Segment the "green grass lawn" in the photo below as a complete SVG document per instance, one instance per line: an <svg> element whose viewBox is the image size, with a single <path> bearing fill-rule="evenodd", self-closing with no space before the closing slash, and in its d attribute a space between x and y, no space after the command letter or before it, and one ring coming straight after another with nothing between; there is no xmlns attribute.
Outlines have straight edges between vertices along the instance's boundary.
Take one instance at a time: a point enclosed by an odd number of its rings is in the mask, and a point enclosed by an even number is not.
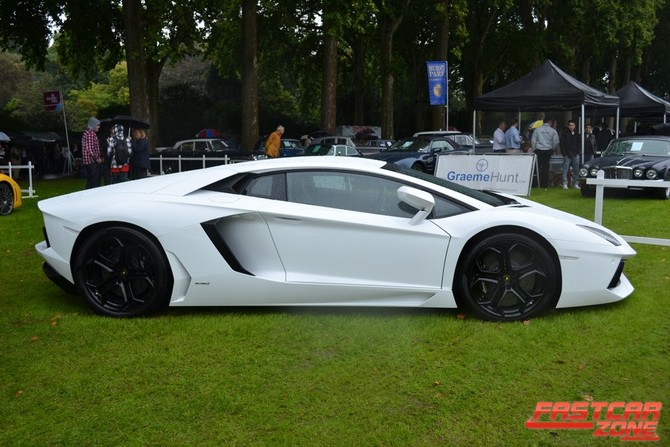
<svg viewBox="0 0 670 447"><path fill-rule="evenodd" d="M123 320L95 316L79 298L65 294L44 277L34 244L42 240L41 219L34 199L24 199L24 206L0 220L2 238L0 323L0 446L104 446L108 445L205 446L541 446L622 445L618 438L595 438L590 430L529 430L524 425L539 401L661 401L666 405L659 422L660 445L670 445L670 247L634 245L639 254L627 263L626 274L637 289L631 297L613 305L558 311L524 323L489 323L463 316L456 310L264 308L177 309L152 318ZM670 238L670 202L645 198L606 198L604 224L620 234ZM533 191L532 199L593 220L595 200L582 198L577 190ZM59 179L35 183L39 199L83 188L83 179Z"/></svg>

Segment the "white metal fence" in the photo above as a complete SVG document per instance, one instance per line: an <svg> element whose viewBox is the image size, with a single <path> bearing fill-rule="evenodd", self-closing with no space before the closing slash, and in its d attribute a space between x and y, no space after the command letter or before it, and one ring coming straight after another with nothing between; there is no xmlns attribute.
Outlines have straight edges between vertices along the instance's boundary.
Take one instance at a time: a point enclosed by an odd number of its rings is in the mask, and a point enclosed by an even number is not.
<svg viewBox="0 0 670 447"><path fill-rule="evenodd" d="M635 187L654 188L670 188L670 181L634 180L608 179L604 179L604 171L600 170L597 174L597 178L588 178L585 182L589 185L593 185L596 187L595 196L595 222L602 225L602 219L604 192L605 187L620 188L626 188L631 186ZM626 241L630 242L655 245L670 246L670 239L654 238L635 236L622 236Z"/></svg>
<svg viewBox="0 0 670 447"><path fill-rule="evenodd" d="M22 165L12 164L11 162L6 165L0 166L0 170L7 171L7 175L13 178L13 173L19 170L23 169L27 169L28 173L28 180L29 184L28 189L21 189L22 193L23 193L22 198L31 198L36 197L35 191L33 185L33 175L34 165L30 161L27 165Z"/></svg>

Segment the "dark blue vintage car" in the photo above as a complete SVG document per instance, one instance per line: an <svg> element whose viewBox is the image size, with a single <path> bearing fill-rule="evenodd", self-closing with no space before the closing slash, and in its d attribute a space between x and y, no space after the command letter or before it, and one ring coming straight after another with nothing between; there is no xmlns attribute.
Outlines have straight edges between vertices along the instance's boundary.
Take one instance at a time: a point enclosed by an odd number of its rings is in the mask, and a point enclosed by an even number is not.
<svg viewBox="0 0 670 447"><path fill-rule="evenodd" d="M378 159L393 163L404 167L432 174L434 173L436 160L436 156L444 154L455 154L460 153L467 154L471 148L461 146L449 138L442 136L438 137L430 136L420 136L398 140L387 149L376 154L367 155L367 158L371 158Z"/></svg>
<svg viewBox="0 0 670 447"><path fill-rule="evenodd" d="M594 196L596 187L586 184L586 178L595 178L599 170L603 170L606 178L632 180L643 180L651 182L658 181L670 181L670 136L650 136L621 137L611 141L601 157L596 158L584 164L579 171L581 192L585 196ZM643 189L663 199L670 199L670 188L653 188L629 187L629 189Z"/></svg>

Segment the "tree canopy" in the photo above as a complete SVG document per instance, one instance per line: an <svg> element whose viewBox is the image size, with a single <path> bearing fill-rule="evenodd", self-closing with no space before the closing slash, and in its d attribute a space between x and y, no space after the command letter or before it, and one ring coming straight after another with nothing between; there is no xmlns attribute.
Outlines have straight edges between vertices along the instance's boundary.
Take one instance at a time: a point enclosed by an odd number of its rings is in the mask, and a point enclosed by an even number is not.
<svg viewBox="0 0 670 447"><path fill-rule="evenodd" d="M466 129L474 98L517 79L546 59L551 59L566 72L603 91L613 92L632 79L662 98L670 94L670 65L664 55L670 6L662 0L563 0L433 0L353 0L346 4L329 0L245 0L237 3L230 0L92 0L86 3L69 0L19 0L0 3L0 48L19 55L28 68L49 71L50 64L67 69L64 97L73 104L68 111L85 116L128 99L129 112L152 123L153 142L175 138L180 123L193 127L219 127L240 135L244 148L279 124L286 124L288 131L331 130L338 124L381 125L385 136L396 137L442 125L444 108L429 106L424 61L446 59L449 64L449 121ZM30 119L23 105L28 88L14 89L23 74L16 59L7 55L1 69L6 83L0 90L0 119ZM186 61L201 61L199 76L160 80L166 72L179 72L178 66ZM126 70L127 91L118 86L126 80L116 72ZM39 85L38 76L31 81L35 89Z"/></svg>

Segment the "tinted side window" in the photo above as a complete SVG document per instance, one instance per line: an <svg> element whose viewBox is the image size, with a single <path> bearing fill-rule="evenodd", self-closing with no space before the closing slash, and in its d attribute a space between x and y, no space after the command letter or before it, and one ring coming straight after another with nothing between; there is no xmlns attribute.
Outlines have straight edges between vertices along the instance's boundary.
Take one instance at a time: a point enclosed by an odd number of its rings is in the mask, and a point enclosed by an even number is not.
<svg viewBox="0 0 670 447"><path fill-rule="evenodd" d="M240 194L260 198L286 201L286 183L284 174L275 174L273 175L268 175L252 178L246 182L240 191Z"/></svg>
<svg viewBox="0 0 670 447"><path fill-rule="evenodd" d="M334 172L294 172L287 174L286 186L287 190L287 200L291 202L383 215L408 218L413 217L417 210L400 201L397 196L397 191L403 184L395 181L379 177L348 173ZM434 195L436 204L430 218L442 218L462 213L469 210L459 204Z"/></svg>

